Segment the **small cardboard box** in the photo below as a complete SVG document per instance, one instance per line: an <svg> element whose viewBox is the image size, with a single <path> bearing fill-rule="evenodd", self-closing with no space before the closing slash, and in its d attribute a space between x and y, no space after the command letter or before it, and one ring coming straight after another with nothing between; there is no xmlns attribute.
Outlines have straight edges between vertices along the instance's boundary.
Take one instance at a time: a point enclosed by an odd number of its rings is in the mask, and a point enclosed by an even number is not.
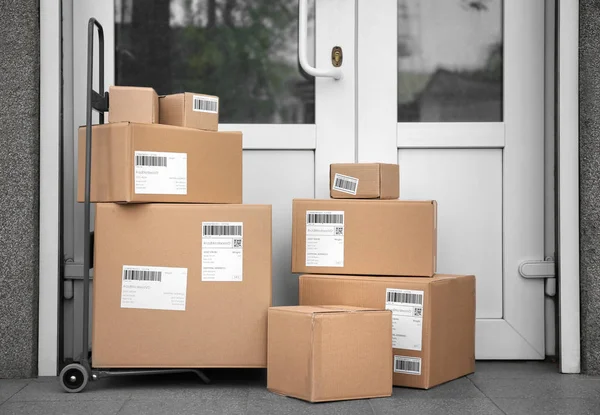
<svg viewBox="0 0 600 415"><path fill-rule="evenodd" d="M256 205L139 204L135 205L98 204L96 213L92 340L94 368L141 368L266 367L267 349L267 313L271 303L271 245L271 206Z"/></svg>
<svg viewBox="0 0 600 415"><path fill-rule="evenodd" d="M159 101L160 109L160 123L163 124L193 128L214 131L218 131L219 113L219 97L186 92L184 93L174 94L160 97Z"/></svg>
<svg viewBox="0 0 600 415"><path fill-rule="evenodd" d="M475 369L475 276L437 275L432 278L371 277L323 275L301 275L299 282L299 300L301 305L336 304L392 310L392 336L394 361L393 374L393 385L426 389L472 373Z"/></svg>
<svg viewBox="0 0 600 415"><path fill-rule="evenodd" d="M111 123L126 122L152 124L159 122L159 107L158 96L153 88L141 87L111 86L109 89L109 113L108 120Z"/></svg>
<svg viewBox="0 0 600 415"><path fill-rule="evenodd" d="M242 203L242 136L240 132L213 132L155 124L111 123L92 127L92 150L91 201L124 203L139 202L200 203ZM78 158L78 202L84 202L86 128L82 126L79 131Z"/></svg>
<svg viewBox="0 0 600 415"><path fill-rule="evenodd" d="M437 231L436 226L436 203L432 201L366 200L351 200L331 199L325 200L297 199L293 201L292 234L292 272L323 274L339 273L360 275L415 276L432 277L436 270Z"/></svg>
<svg viewBox="0 0 600 415"><path fill-rule="evenodd" d="M273 392L313 402L333 401L390 396L392 391L391 360L391 314L387 311L380 311L364 308L333 306L305 307L299 306L269 308L268 318L268 371L267 388Z"/></svg>
<svg viewBox="0 0 600 415"><path fill-rule="evenodd" d="M398 199L399 195L399 166L396 164L372 163L355 163L351 164L331 164L330 169L330 197L337 199Z"/></svg>

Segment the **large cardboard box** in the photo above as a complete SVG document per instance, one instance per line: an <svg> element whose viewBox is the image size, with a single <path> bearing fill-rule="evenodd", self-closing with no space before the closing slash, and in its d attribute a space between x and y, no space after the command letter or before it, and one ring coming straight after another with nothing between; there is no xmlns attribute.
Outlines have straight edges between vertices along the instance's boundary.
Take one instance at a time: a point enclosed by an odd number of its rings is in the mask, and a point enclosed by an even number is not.
<svg viewBox="0 0 600 415"><path fill-rule="evenodd" d="M267 313L271 303L271 205L210 205L142 204L134 205L98 204L96 213L92 343L94 368L191 367L266 367Z"/></svg>
<svg viewBox="0 0 600 415"><path fill-rule="evenodd" d="M338 304L392 310L392 337L394 361L393 374L393 385L426 389L475 372L475 276L437 275L432 278L372 277L324 275L301 275L299 286L299 300L301 305Z"/></svg>
<svg viewBox="0 0 600 415"><path fill-rule="evenodd" d="M115 202L119 203L140 202L198 203L242 203L242 134L238 132L213 132L154 124L114 123L92 126L92 155L91 202ZM78 161L78 201L84 201L86 128L82 126L79 130Z"/></svg>
<svg viewBox="0 0 600 415"><path fill-rule="evenodd" d="M330 197L338 199L398 199L399 195L399 166L396 164L372 163L352 163L348 164L331 164L330 169Z"/></svg>
<svg viewBox="0 0 600 415"><path fill-rule="evenodd" d="M423 276L430 277L435 273L436 267L437 234L436 223L436 203L431 201L367 200L347 200L331 199L327 200L297 199L293 201L292 246L292 272L297 273L376 275L399 276Z"/></svg>
<svg viewBox="0 0 600 415"><path fill-rule="evenodd" d="M108 119L109 123L125 122L142 123L151 124L159 122L159 107L158 96L153 88L141 87L111 86L109 89L109 114Z"/></svg>
<svg viewBox="0 0 600 415"><path fill-rule="evenodd" d="M188 92L164 96L160 97L159 101L160 109L160 123L164 124L215 131L218 131L219 111L219 97Z"/></svg>
<svg viewBox="0 0 600 415"><path fill-rule="evenodd" d="M269 308L268 329L268 373L267 388L273 392L313 402L333 401L390 396L392 391L391 360L391 314L387 311L378 311L366 308L336 306L316 307L290 306Z"/></svg>

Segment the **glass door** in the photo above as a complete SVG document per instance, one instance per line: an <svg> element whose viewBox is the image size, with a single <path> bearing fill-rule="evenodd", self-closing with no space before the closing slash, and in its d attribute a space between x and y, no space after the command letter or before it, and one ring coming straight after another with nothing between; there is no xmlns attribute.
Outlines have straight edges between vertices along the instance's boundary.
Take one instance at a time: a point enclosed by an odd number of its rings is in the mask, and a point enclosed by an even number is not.
<svg viewBox="0 0 600 415"><path fill-rule="evenodd" d="M446 273L471 273L477 276L477 359L544 359L544 281L539 279L526 279L521 275L520 266L525 261L542 261L544 255L544 0L383 0L374 5L366 0L358 0L357 70L358 74L358 161L399 162L401 175L400 196L405 199L437 199L439 204L439 226L438 271Z"/></svg>
<svg viewBox="0 0 600 415"><path fill-rule="evenodd" d="M64 300L65 357L77 355L81 322L82 293L80 281L82 273L83 208L74 201L76 153L75 131L85 120L85 68L87 21L93 15L103 24L105 32L106 85L152 86L161 94L188 91L218 95L221 99L219 130L238 130L243 132L243 202L273 204L273 305L297 304L297 279L291 275L291 202L293 198L328 197L329 164L333 162L353 162L355 158L355 49L356 5L353 0L308 1L306 16L299 16L299 0L147 0L84 1L66 0L65 5L65 40L65 142L65 160L69 161L65 175L65 239L66 267L65 284L73 287L73 297ZM341 79L309 76L299 65L299 37L306 46L306 64L322 71L332 70L332 48L339 47L342 51ZM306 32L299 33L299 17L306 18Z"/></svg>

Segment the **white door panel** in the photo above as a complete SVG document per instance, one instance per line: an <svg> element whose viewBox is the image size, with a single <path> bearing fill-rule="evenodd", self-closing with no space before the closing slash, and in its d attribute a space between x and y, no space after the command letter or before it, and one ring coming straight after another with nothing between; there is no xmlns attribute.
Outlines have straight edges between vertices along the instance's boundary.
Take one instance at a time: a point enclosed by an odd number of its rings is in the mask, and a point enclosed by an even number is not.
<svg viewBox="0 0 600 415"><path fill-rule="evenodd" d="M314 198L315 171L314 166L314 151L275 151L245 150L243 156L244 166L243 170L244 188L243 199L246 204L262 204L266 203L272 205L272 241L273 249L272 268L273 306L297 304L298 300L298 278L290 274L291 266L291 232L292 226L290 201L294 198Z"/></svg>
<svg viewBox="0 0 600 415"><path fill-rule="evenodd" d="M477 318L502 318L502 151L497 149L401 149L398 152L398 162L401 167L400 195L404 199L435 199L438 203L438 271L447 273L476 275L477 289Z"/></svg>

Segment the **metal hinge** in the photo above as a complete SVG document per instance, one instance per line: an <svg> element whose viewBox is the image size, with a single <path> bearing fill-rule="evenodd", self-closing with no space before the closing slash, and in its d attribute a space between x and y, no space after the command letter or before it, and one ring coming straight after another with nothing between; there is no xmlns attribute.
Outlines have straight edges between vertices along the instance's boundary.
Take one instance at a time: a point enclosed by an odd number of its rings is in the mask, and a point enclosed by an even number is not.
<svg viewBox="0 0 600 415"><path fill-rule="evenodd" d="M519 273L523 278L532 279L546 279L545 286L545 291L547 295L552 296L556 295L556 265L553 257L548 257L542 261L537 261L531 260L522 262L519 266Z"/></svg>

